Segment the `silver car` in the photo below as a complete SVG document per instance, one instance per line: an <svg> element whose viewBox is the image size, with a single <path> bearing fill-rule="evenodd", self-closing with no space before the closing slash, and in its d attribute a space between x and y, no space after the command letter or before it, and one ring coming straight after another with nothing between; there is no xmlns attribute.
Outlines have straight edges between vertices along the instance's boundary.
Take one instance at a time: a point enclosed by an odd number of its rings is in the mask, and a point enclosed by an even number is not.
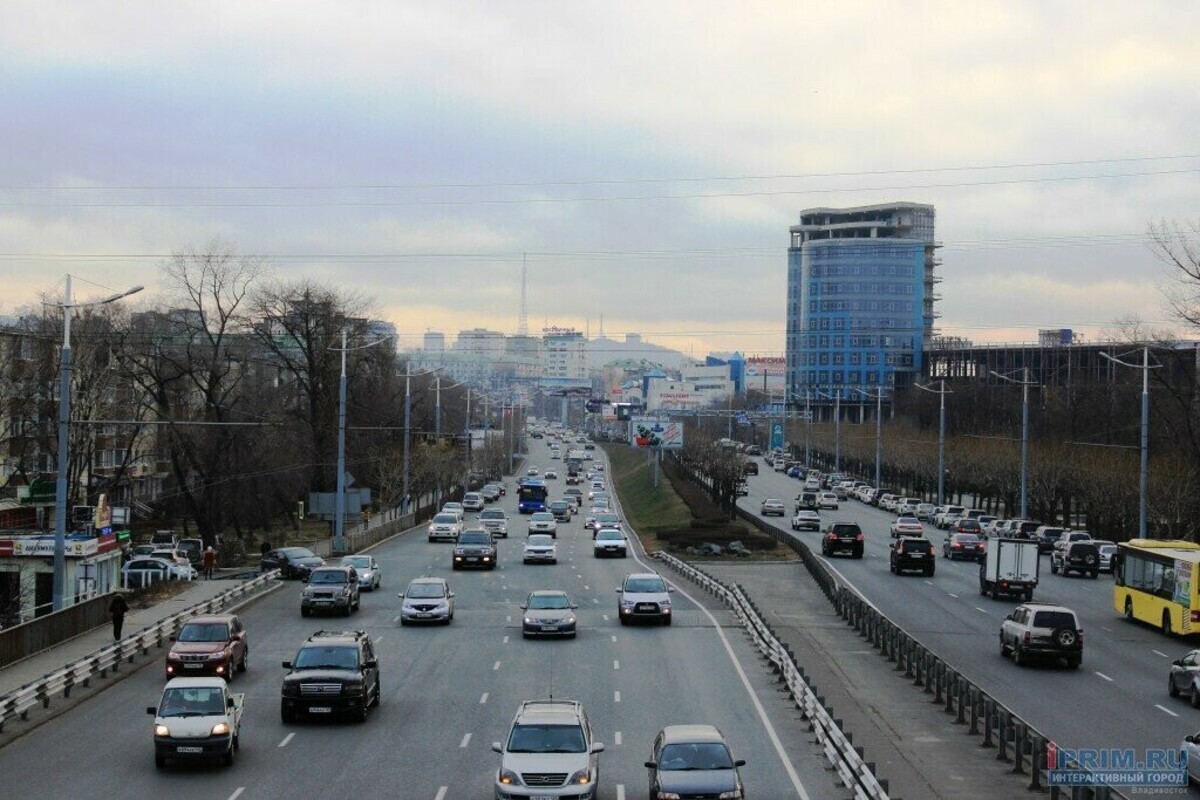
<svg viewBox="0 0 1200 800"><path fill-rule="evenodd" d="M381 569L374 557L369 555L348 555L341 558L341 564L353 567L357 573L360 590L368 590L372 591L381 588Z"/></svg>
<svg viewBox="0 0 1200 800"><path fill-rule="evenodd" d="M398 595L402 600L400 618L402 626L415 622L439 622L448 625L454 618L454 601L455 593L449 589L447 582L443 579L434 577L421 577L411 581L403 594Z"/></svg>
<svg viewBox="0 0 1200 800"><path fill-rule="evenodd" d="M532 534L527 537L523 550L523 563L540 562L557 563L557 550L554 538L546 534Z"/></svg>
<svg viewBox="0 0 1200 800"><path fill-rule="evenodd" d="M665 625L670 625L672 618L672 606L669 594L674 591L661 576L655 573L634 573L627 576L619 587L615 589L618 596L618 616L621 624L626 625L635 620L642 619L652 619L660 621Z"/></svg>

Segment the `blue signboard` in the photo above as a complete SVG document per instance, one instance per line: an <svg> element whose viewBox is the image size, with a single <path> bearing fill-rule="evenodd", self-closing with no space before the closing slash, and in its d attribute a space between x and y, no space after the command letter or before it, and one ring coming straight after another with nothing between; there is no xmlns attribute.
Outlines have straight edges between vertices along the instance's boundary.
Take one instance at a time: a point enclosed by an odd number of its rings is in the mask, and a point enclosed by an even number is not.
<svg viewBox="0 0 1200 800"><path fill-rule="evenodd" d="M774 422L771 426L770 448L773 450L784 448L784 426L782 422Z"/></svg>

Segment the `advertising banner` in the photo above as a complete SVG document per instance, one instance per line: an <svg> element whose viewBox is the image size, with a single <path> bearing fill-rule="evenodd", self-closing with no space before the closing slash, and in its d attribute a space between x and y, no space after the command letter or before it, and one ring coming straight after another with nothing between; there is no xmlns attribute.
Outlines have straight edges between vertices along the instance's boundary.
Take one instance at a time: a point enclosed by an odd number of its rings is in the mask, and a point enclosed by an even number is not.
<svg viewBox="0 0 1200 800"><path fill-rule="evenodd" d="M774 422L771 426L770 449L775 450L784 448L784 426L782 422Z"/></svg>
<svg viewBox="0 0 1200 800"><path fill-rule="evenodd" d="M645 447L665 449L681 449L683 445L683 424L664 419L638 417L631 420L631 445L635 447Z"/></svg>

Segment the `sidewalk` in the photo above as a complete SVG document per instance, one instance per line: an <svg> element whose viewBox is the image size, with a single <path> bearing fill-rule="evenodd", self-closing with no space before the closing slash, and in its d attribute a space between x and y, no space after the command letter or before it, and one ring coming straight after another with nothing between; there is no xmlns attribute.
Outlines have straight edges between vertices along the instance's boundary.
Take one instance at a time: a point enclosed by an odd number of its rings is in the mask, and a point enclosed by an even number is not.
<svg viewBox="0 0 1200 800"><path fill-rule="evenodd" d="M106 624L0 669L0 696L8 694L113 642L111 624ZM125 638L195 605L204 602L242 582L238 579L194 580L193 585L173 597L144 609L134 608L126 615L122 633ZM246 570L224 570L226 575L243 574Z"/></svg>

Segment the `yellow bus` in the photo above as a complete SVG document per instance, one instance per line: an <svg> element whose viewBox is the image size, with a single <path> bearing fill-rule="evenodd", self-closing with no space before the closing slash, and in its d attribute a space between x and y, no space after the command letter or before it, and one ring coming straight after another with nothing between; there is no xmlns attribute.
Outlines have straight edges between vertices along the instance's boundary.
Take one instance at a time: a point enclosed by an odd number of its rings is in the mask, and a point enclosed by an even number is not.
<svg viewBox="0 0 1200 800"><path fill-rule="evenodd" d="M1159 627L1167 634L1183 634L1200 633L1200 544L1181 540L1162 540L1134 539L1119 545L1119 567L1115 570L1114 609L1129 619L1136 619Z"/></svg>

